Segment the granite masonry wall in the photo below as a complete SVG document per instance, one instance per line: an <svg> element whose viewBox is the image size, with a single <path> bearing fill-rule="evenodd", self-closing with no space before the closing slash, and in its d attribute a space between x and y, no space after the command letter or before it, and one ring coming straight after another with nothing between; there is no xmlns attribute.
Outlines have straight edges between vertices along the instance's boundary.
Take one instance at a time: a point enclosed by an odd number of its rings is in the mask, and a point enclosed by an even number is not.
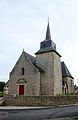
<svg viewBox="0 0 78 120"><path fill-rule="evenodd" d="M45 53L44 53L36 55L36 63L38 63L44 66L45 66L45 72L46 73L42 74L40 81L41 79L42 90L41 91L42 95L48 95L46 96L51 95L57 95L62 94L62 77L61 68L61 64L60 57L54 52L47 52Z"/></svg>
<svg viewBox="0 0 78 120"><path fill-rule="evenodd" d="M37 97L40 93L40 73L38 69L30 62L29 61L28 57L25 57L25 53L23 52L16 64L12 71L11 70L9 81L8 94L11 95L18 94L19 96L19 85L24 85L25 87L24 91L24 95L30 95L28 96L37 95ZM24 75L22 75L22 68L24 68ZM23 82L24 79L26 82Z"/></svg>
<svg viewBox="0 0 78 120"><path fill-rule="evenodd" d="M4 99L5 105L8 106L56 106L61 105L74 104L78 103L78 96L5 96Z"/></svg>

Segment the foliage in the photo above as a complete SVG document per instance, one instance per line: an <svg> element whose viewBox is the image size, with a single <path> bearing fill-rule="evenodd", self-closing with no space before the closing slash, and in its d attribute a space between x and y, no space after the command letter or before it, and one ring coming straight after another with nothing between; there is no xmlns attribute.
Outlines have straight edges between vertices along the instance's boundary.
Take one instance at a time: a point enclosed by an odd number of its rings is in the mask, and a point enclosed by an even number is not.
<svg viewBox="0 0 78 120"><path fill-rule="evenodd" d="M0 91L4 92L3 91L3 89L5 85L5 82L0 82Z"/></svg>
<svg viewBox="0 0 78 120"><path fill-rule="evenodd" d="M78 120L78 117L74 117L73 120Z"/></svg>
<svg viewBox="0 0 78 120"><path fill-rule="evenodd" d="M73 96L78 95L78 93L73 93L75 92L72 93L68 94L70 93L64 94L62 95L66 96Z"/></svg>
<svg viewBox="0 0 78 120"><path fill-rule="evenodd" d="M0 92L0 97L4 96L3 95L3 92L1 90Z"/></svg>

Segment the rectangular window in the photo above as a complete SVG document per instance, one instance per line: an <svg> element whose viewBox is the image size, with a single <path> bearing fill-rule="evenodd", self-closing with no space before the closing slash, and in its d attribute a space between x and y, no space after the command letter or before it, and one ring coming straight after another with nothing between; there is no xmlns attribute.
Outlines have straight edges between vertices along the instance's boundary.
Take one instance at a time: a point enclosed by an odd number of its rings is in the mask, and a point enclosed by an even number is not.
<svg viewBox="0 0 78 120"><path fill-rule="evenodd" d="M22 67L22 75L24 75L25 69L24 71L24 67Z"/></svg>
<svg viewBox="0 0 78 120"><path fill-rule="evenodd" d="M72 86L72 79L71 81L71 88Z"/></svg>

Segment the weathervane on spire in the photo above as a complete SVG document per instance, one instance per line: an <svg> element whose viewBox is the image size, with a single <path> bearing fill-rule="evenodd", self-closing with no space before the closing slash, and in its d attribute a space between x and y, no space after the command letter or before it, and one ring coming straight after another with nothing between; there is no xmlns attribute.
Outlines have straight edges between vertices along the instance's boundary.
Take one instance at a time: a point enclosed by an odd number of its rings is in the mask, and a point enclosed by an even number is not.
<svg viewBox="0 0 78 120"><path fill-rule="evenodd" d="M49 16L48 18L48 23L49 21Z"/></svg>

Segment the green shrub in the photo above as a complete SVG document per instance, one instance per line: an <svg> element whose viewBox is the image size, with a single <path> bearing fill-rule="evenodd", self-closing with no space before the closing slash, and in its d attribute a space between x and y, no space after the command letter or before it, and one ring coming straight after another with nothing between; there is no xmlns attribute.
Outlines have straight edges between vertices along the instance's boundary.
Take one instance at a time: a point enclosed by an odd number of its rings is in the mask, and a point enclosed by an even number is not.
<svg viewBox="0 0 78 120"><path fill-rule="evenodd" d="M0 97L4 96L3 95L3 92L1 90L0 92Z"/></svg>
<svg viewBox="0 0 78 120"><path fill-rule="evenodd" d="M78 120L78 117L74 117L73 120Z"/></svg>
<svg viewBox="0 0 78 120"><path fill-rule="evenodd" d="M3 91L5 84L5 82L0 81L0 91Z"/></svg>

